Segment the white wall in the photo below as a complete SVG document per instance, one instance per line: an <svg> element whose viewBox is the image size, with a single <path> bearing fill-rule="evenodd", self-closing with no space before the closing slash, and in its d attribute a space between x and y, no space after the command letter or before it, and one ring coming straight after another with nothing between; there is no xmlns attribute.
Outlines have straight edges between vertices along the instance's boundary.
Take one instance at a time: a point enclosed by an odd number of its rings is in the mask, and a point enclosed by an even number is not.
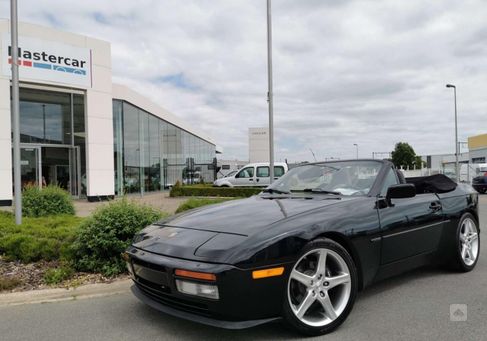
<svg viewBox="0 0 487 341"><path fill-rule="evenodd" d="M10 102L10 82L9 78L5 77L0 73L0 201L7 200L12 200L12 162L11 127ZM8 32L8 21L4 20L0 20L0 32ZM4 60L0 60L0 70L2 69ZM0 46L0 55L3 54L1 43Z"/></svg>
<svg viewBox="0 0 487 341"><path fill-rule="evenodd" d="M64 32L46 27L25 23L19 23L19 36L31 37L43 40L92 50L92 88L85 89L73 86L71 88L79 90L86 90L85 103L85 117L87 157L87 196L102 196L114 194L114 172L112 108L112 93L111 52L110 43L76 34ZM11 138L9 77L0 75L0 200L7 200L12 198L12 185ZM9 32L10 22L2 19L0 23L0 33ZM67 86L65 84L37 81L41 83L54 86ZM0 69L4 66L0 64Z"/></svg>
<svg viewBox="0 0 487 341"><path fill-rule="evenodd" d="M269 162L270 155L269 146L269 132L268 128L249 128L249 159L250 163L261 162Z"/></svg>

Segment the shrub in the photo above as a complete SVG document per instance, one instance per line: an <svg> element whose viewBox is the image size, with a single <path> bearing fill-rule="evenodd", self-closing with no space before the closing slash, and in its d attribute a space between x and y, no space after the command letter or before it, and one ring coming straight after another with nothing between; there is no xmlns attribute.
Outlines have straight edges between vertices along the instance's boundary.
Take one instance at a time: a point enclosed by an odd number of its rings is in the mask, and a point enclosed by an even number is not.
<svg viewBox="0 0 487 341"><path fill-rule="evenodd" d="M0 291L6 290L10 290L20 285L22 282L21 280L15 277L0 277Z"/></svg>
<svg viewBox="0 0 487 341"><path fill-rule="evenodd" d="M75 212L71 196L68 192L56 186L48 186L42 189L35 186L30 186L24 189L22 196L23 215L29 217L36 217L56 215L74 215Z"/></svg>
<svg viewBox="0 0 487 341"><path fill-rule="evenodd" d="M171 197L186 196L203 196L220 197L249 197L256 194L260 193L262 190L262 188L248 187L212 187L197 185L193 185L189 186L175 186L171 189L170 194Z"/></svg>
<svg viewBox="0 0 487 341"><path fill-rule="evenodd" d="M5 212L0 212L0 253L10 260L19 260L25 263L43 260L55 260L63 258L66 254L69 245L74 241L76 228L82 220L82 218L71 216L57 216L34 218L24 218L22 225L16 226L13 215Z"/></svg>
<svg viewBox="0 0 487 341"><path fill-rule="evenodd" d="M125 265L120 256L123 251L128 247L135 233L146 226L156 221L162 217L162 213L148 206L139 205L128 201L124 199L101 207L89 218L82 223L78 231L76 240L73 244L71 250L70 255L73 265L77 270L91 272L100 272L107 276L113 276L125 271Z"/></svg>
<svg viewBox="0 0 487 341"><path fill-rule="evenodd" d="M188 210L207 205L215 204L227 201L233 199L223 198L214 199L202 198L192 198L179 205L175 213L179 213Z"/></svg>
<svg viewBox="0 0 487 341"><path fill-rule="evenodd" d="M49 285L58 284L69 278L74 274L74 270L72 268L65 266L61 266L63 267L48 269L45 273L43 277L45 283Z"/></svg>

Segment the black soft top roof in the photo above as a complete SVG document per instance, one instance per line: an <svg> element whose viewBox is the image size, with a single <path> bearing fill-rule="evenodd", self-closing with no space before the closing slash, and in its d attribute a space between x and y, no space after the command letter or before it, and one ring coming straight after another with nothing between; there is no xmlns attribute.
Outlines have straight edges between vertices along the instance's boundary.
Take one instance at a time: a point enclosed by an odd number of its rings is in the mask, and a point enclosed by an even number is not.
<svg viewBox="0 0 487 341"><path fill-rule="evenodd" d="M435 175L419 177L414 177L406 178L406 182L410 183L415 185L417 193L444 193L452 191L457 187L457 183L448 177L443 174L437 174Z"/></svg>

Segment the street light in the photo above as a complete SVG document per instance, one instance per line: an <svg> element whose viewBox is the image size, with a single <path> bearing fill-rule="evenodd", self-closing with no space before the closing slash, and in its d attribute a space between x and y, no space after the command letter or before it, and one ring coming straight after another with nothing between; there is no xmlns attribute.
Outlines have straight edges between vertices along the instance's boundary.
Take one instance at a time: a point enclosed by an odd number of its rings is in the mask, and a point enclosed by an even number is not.
<svg viewBox="0 0 487 341"><path fill-rule="evenodd" d="M459 152L458 135L457 112L456 88L456 86L451 84L447 84L446 87L449 88L453 88L454 90L454 99L455 119L455 166L456 180L458 184L460 179L459 176L459 163L458 156Z"/></svg>
<svg viewBox="0 0 487 341"><path fill-rule="evenodd" d="M358 159L358 144L354 143L353 145L356 147L356 159Z"/></svg>
<svg viewBox="0 0 487 341"><path fill-rule="evenodd" d="M274 145L273 122L273 89L272 66L272 31L271 8L271 0L267 0L267 46L268 68L268 100L269 122L269 159L270 163L269 167L270 183L272 184L274 180Z"/></svg>
<svg viewBox="0 0 487 341"><path fill-rule="evenodd" d="M22 207L21 172L20 157L19 108L19 75L18 52L18 25L17 0L11 0L10 3L11 45L12 57L11 69L12 73L12 102L11 106L12 110L13 146L14 190L15 221L17 225L21 225L22 221Z"/></svg>

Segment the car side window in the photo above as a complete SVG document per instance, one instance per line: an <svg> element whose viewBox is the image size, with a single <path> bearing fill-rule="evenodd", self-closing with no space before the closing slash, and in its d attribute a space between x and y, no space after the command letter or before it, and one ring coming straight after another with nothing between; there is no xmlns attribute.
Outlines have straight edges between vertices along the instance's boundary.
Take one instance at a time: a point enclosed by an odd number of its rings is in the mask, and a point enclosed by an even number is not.
<svg viewBox="0 0 487 341"><path fill-rule="evenodd" d="M236 175L236 178L252 178L254 173L254 168L252 167L248 167L243 169Z"/></svg>
<svg viewBox="0 0 487 341"><path fill-rule="evenodd" d="M386 177L385 181L381 190L381 194L379 194L383 197L385 197L387 193L387 189L391 186L394 185L399 184L399 182L395 171L391 168L390 168L386 176Z"/></svg>
<svg viewBox="0 0 487 341"><path fill-rule="evenodd" d="M257 167L256 175L260 178L261 177L268 177L270 176L269 171L269 167L265 166L260 166L262 167Z"/></svg>
<svg viewBox="0 0 487 341"><path fill-rule="evenodd" d="M280 166L275 166L274 169L274 177L282 177L280 176L284 175L284 167Z"/></svg>

